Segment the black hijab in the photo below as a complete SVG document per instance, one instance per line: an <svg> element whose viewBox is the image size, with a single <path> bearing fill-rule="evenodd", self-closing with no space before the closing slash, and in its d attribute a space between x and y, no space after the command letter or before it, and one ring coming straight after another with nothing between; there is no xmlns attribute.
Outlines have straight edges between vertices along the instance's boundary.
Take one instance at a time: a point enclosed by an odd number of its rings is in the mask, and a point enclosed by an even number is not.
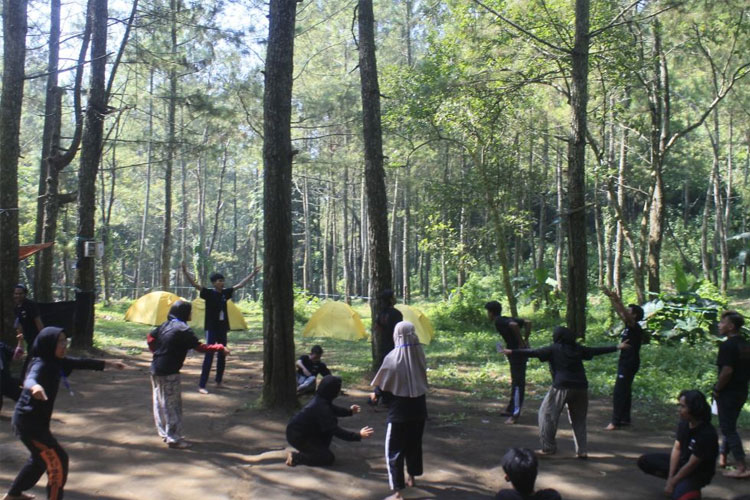
<svg viewBox="0 0 750 500"><path fill-rule="evenodd" d="M42 329L36 338L30 352L30 356L39 358L47 362L56 362L58 359L55 354L60 333L64 332L63 328L50 326Z"/></svg>
<svg viewBox="0 0 750 500"><path fill-rule="evenodd" d="M316 395L322 399L331 402L339 395L342 384L342 379L339 377L331 375L326 375L321 381L318 387Z"/></svg>

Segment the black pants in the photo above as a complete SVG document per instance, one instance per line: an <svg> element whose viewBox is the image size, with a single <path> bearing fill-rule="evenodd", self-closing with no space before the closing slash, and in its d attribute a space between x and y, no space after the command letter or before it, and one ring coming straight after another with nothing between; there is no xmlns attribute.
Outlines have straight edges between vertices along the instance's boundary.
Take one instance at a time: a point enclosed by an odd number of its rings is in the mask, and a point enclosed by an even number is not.
<svg viewBox="0 0 750 500"><path fill-rule="evenodd" d="M615 425L627 425L631 423L632 386L634 378L638 370L638 367L618 367L617 377L615 383L613 393L613 414L611 423Z"/></svg>
<svg viewBox="0 0 750 500"><path fill-rule="evenodd" d="M287 440L298 452L293 453L293 461L294 465L323 466L328 466L334 464L335 456L329 449L330 443L319 438L302 436L295 434L297 433L287 431Z"/></svg>
<svg viewBox="0 0 750 500"><path fill-rule="evenodd" d="M16 402L20 396L22 391L21 387L21 382L17 379L11 376L9 370L4 373L0 373L0 410L2 410L3 404L3 397L7 397Z"/></svg>
<svg viewBox="0 0 750 500"><path fill-rule="evenodd" d="M718 393L716 400L718 411L718 417L722 438L720 449L721 454L725 455L731 452L736 461L743 461L745 456L743 445L737 429L737 421L741 411L747 398L747 392L727 391L726 390Z"/></svg>
<svg viewBox="0 0 750 500"><path fill-rule="evenodd" d="M666 479L669 473L670 453L653 453L651 454L645 454L640 456L637 463L639 467L644 473ZM679 482L675 487L671 498L674 500L688 500L701 498L700 490L705 485L698 481L693 477L688 477Z"/></svg>
<svg viewBox="0 0 750 500"><path fill-rule="evenodd" d="M528 358L524 357L519 359L510 358L509 360L511 379L511 389L510 400L506 408L506 412L517 418L520 415L525 393L525 381L527 364Z"/></svg>
<svg viewBox="0 0 750 500"><path fill-rule="evenodd" d="M389 483L392 490L397 490L405 488L404 466L405 461L407 471L411 477L422 475L423 471L422 450L422 439L425 423L424 419L417 421L388 423L387 432L385 440L387 465L388 469Z"/></svg>
<svg viewBox="0 0 750 500"><path fill-rule="evenodd" d="M38 482L45 470L48 476L47 497L51 500L63 500L63 491L68 475L68 456L47 428L42 430L37 429L29 430L21 428L16 428L17 433L21 440L31 453L31 457L18 474L12 484L8 492L9 496L20 496L22 492L31 489Z"/></svg>

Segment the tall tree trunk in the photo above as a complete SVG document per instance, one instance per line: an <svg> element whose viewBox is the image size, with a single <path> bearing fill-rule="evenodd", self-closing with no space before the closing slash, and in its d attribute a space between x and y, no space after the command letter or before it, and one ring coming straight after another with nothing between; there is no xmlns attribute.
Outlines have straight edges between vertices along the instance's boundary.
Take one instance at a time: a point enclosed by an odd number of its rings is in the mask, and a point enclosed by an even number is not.
<svg viewBox="0 0 750 500"><path fill-rule="evenodd" d="M555 251L555 259L554 263L555 277L557 283L556 287L558 292L562 292L564 280L562 267L564 248L564 235L566 231L565 227L564 202L562 158L562 154L557 149L556 154L557 159L556 164L556 207L558 222L556 228Z"/></svg>
<svg viewBox="0 0 750 500"><path fill-rule="evenodd" d="M102 149L104 119L107 112L107 100L105 82L107 55L107 32L108 10L107 0L92 0L92 7L89 11L92 21L91 60L89 98L85 116L85 129L83 134L80 160L78 186L78 219L77 242L76 283L76 330L73 340L73 347L86 348L93 346L95 285L95 257L84 255L85 243L95 239L96 181Z"/></svg>
<svg viewBox="0 0 750 500"><path fill-rule="evenodd" d="M264 103L264 140L263 147L264 169L264 267L263 294L264 372L263 401L267 407L292 409L296 404L294 362L293 268L292 213L291 193L293 152L291 141L291 106L293 79L293 64L296 0L270 0L269 31L265 70Z"/></svg>
<svg viewBox="0 0 750 500"><path fill-rule="evenodd" d="M575 28L574 45L571 55L571 78L572 82L570 99L571 105L571 129L568 147L568 244L569 252L568 261L566 321L569 328L579 336L584 337L586 329L587 276L586 212L585 205L585 161L587 105L588 99L589 15L589 0L575 0Z"/></svg>
<svg viewBox="0 0 750 500"><path fill-rule="evenodd" d="M408 305L411 301L410 274L410 249L409 245L410 239L411 212L410 201L411 194L410 185L410 166L408 160L405 169L405 173L403 193L403 208L404 212L403 219L402 263L401 267L402 275L402 292L403 302ZM410 1L408 7L410 10Z"/></svg>
<svg viewBox="0 0 750 500"><path fill-rule="evenodd" d="M145 189L143 212L141 224L139 243L134 280L134 294L133 298L140 296L141 269L145 245L150 199L151 174L153 159L153 117L154 111L153 102L154 80L154 69L151 67L149 75L148 135L147 166Z"/></svg>
<svg viewBox="0 0 750 500"><path fill-rule="evenodd" d="M342 207L341 211L342 217L342 264L344 284L344 299L347 304L351 304L352 287L352 276L350 236L349 227L348 205L349 183L349 163L344 161L343 174Z"/></svg>
<svg viewBox="0 0 750 500"><path fill-rule="evenodd" d="M629 131L627 127L622 127L619 158L617 176L618 182L616 195L609 199L614 200L613 207L617 206L622 207L625 202L625 191L624 186L627 162L628 145ZM624 239L623 229L625 221L615 215L616 223L616 238L613 262L612 284L619 296L622 296L622 283L621 276ZM642 289L638 297L645 297L644 291Z"/></svg>
<svg viewBox="0 0 750 500"><path fill-rule="evenodd" d="M311 249L312 240L311 235L311 229L308 179L307 174L303 176L302 203L304 227L303 269L303 290L310 293L312 284L311 280L312 274Z"/></svg>
<svg viewBox="0 0 750 500"><path fill-rule="evenodd" d="M375 49L374 18L372 0L358 0L359 63L361 80L361 92L363 115L363 129L365 160L365 171L368 205L370 273L370 304L372 319L383 307L378 296L381 291L392 288L392 280L388 234L387 207L382 139L380 96ZM373 369L377 369L384 353L379 337L373 329L372 346Z"/></svg>
<svg viewBox="0 0 750 500"><path fill-rule="evenodd" d="M13 302L12 295L13 288L18 280L19 217L18 210L18 160L20 153L19 137L24 85L24 69L26 50L27 16L27 0L3 0L3 57L2 94L0 98L0 326L0 338L10 345L15 343Z"/></svg>

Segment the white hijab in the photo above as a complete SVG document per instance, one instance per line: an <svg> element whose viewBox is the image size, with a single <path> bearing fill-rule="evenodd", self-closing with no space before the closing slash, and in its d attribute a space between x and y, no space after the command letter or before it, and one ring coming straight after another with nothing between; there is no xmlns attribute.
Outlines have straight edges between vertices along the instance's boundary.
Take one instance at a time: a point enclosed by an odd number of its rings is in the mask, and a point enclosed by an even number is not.
<svg viewBox="0 0 750 500"><path fill-rule="evenodd" d="M406 320L396 324L393 337L395 347L385 358L379 370L372 381L370 386L379 386L381 390L390 392L396 396L416 398L425 394L428 387L426 372L426 361L423 349L416 334L414 325Z"/></svg>

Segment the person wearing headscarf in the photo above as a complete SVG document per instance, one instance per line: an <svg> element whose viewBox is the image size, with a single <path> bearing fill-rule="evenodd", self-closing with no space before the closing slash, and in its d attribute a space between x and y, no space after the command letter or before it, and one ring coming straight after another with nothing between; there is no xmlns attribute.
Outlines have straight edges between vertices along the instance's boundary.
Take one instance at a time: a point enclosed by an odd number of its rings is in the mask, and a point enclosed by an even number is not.
<svg viewBox="0 0 750 500"><path fill-rule="evenodd" d="M507 355L519 354L537 358L541 361L549 362L553 382L539 410L538 420L542 449L537 452L543 455L550 455L556 453L557 447L555 438L560 415L566 405L573 430L577 456L582 459L587 459L587 440L586 421L588 405L588 383L583 363L597 355L611 353L630 347L627 340L617 345L598 347L587 347L576 342L576 333L565 327L559 326L553 331L553 344L537 349L506 349L502 351Z"/></svg>
<svg viewBox="0 0 750 500"><path fill-rule="evenodd" d="M333 404L333 400L340 394L342 382L340 377L328 375L322 379L312 400L299 412L292 417L287 425L286 434L289 444L298 450L287 454L286 465L293 467L297 465L320 466L327 466L333 464L335 457L329 448L334 436L346 441L358 441L370 437L374 432L372 428L366 425L358 432L349 431L338 426L338 417L346 417L360 412L360 407L355 404L347 408L341 407Z"/></svg>
<svg viewBox="0 0 750 500"><path fill-rule="evenodd" d="M67 377L76 369L103 370L110 367L124 369L124 363L92 359L66 357L67 339L62 327L44 327L36 337L30 353L31 361L24 381L23 390L16 406L12 421L13 429L31 453L29 460L19 472L3 500L22 500L34 497L23 492L32 488L46 471L48 476L47 493L49 499L57 500L63 498L63 492L68 474L68 455L50 432L50 422L61 379L72 393Z"/></svg>
<svg viewBox="0 0 750 500"><path fill-rule="evenodd" d="M393 336L394 348L385 358L380 369L370 384L376 388L370 399L381 397L389 407L385 448L390 489L397 491L391 498L401 498L399 490L415 485L415 477L423 474L422 447L422 439L427 413L425 394L428 388L426 372L426 358L413 324L407 321L401 321L395 327ZM404 463L406 463L407 477L404 477Z"/></svg>
<svg viewBox="0 0 750 500"><path fill-rule="evenodd" d="M185 449L192 445L183 437L180 371L184 363L187 353L191 349L201 352L220 352L228 355L230 351L223 344L217 343L208 345L202 344L187 324L191 317L192 307L191 302L179 300L171 306L167 320L148 335L147 342L153 354L151 369L154 420L159 435L170 448Z"/></svg>

